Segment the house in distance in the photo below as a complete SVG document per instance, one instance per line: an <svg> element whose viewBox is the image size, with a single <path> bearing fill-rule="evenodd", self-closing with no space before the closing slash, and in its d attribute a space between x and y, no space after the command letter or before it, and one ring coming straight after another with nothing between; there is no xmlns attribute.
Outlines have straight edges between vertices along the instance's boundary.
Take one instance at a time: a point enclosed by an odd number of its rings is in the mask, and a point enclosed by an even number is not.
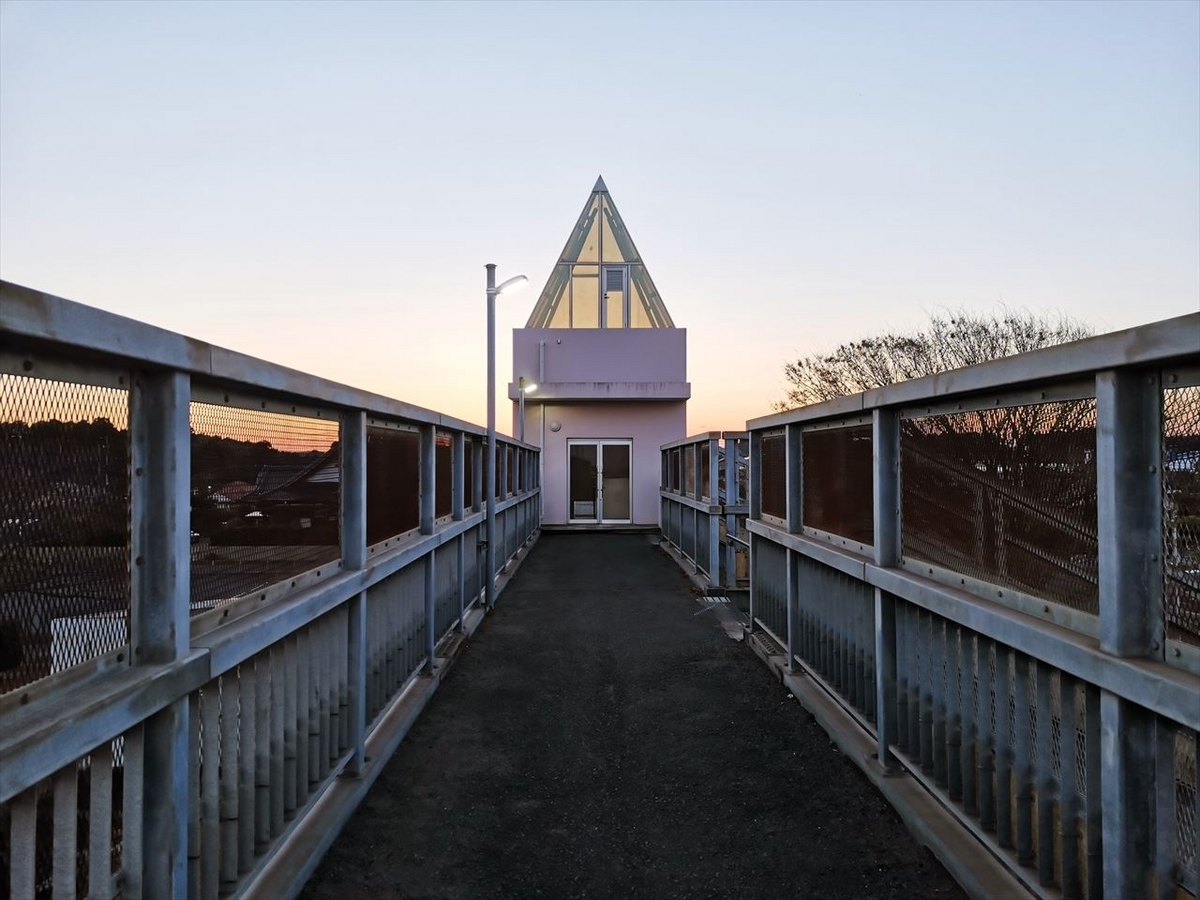
<svg viewBox="0 0 1200 900"><path fill-rule="evenodd" d="M507 388L513 407L514 434L542 448L543 525L574 527L658 526L660 445L686 436L686 404L691 392L686 377L686 329L676 328L601 177L595 186L524 328L513 331L513 380ZM521 392L525 392L524 423L520 422Z"/></svg>

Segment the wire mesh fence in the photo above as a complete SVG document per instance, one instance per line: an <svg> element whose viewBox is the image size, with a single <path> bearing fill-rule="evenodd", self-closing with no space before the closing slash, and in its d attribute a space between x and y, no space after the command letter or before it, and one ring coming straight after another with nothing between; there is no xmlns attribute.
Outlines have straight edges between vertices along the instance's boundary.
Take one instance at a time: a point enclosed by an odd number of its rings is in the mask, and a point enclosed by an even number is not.
<svg viewBox="0 0 1200 900"><path fill-rule="evenodd" d="M0 695L126 645L130 590L129 557L129 472L128 391L122 389L0 373L0 523Z"/></svg>
<svg viewBox="0 0 1200 900"><path fill-rule="evenodd" d="M1163 475L1164 609L1168 637L1200 645L1200 386L1179 388L1169 388L1163 392Z"/></svg>
<svg viewBox="0 0 1200 900"><path fill-rule="evenodd" d="M191 601L193 613L212 608L339 558L340 468L337 421L194 402L188 410L192 434Z"/></svg>
<svg viewBox="0 0 1200 900"><path fill-rule="evenodd" d="M419 523L419 434L414 430L402 430L380 427L368 427L367 432L367 498L367 542L372 545L417 528Z"/></svg>
<svg viewBox="0 0 1200 900"><path fill-rule="evenodd" d="M1095 451L1095 399L1083 399L1026 406L907 418L901 424L902 531L904 556L939 564L976 579L1021 590L1056 603L1095 614L1098 601L1098 570Z"/></svg>
<svg viewBox="0 0 1200 900"><path fill-rule="evenodd" d="M785 434L764 434L761 441L761 456L762 466L761 483L762 513L781 519L787 519L787 477L786 441Z"/></svg>
<svg viewBox="0 0 1200 900"><path fill-rule="evenodd" d="M873 501L872 431L870 424L850 427L804 432L802 439L803 499L803 525L832 533L869 545L874 542Z"/></svg>

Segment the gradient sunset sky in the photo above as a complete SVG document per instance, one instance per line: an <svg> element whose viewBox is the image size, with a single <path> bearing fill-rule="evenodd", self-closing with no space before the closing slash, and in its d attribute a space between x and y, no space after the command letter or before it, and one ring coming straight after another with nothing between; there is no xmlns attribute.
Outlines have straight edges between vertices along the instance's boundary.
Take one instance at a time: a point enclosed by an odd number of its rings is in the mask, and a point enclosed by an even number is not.
<svg viewBox="0 0 1200 900"><path fill-rule="evenodd" d="M499 383L510 377L510 329L523 325L598 175L602 175L676 324L689 330L689 432L739 427L783 396L785 360L889 328L916 327L938 308L1060 310L1106 331L1191 312L1200 307L1200 3L550 3L0 2L0 277L477 422L484 419L484 262L531 279L526 291L502 299L498 321Z"/></svg>

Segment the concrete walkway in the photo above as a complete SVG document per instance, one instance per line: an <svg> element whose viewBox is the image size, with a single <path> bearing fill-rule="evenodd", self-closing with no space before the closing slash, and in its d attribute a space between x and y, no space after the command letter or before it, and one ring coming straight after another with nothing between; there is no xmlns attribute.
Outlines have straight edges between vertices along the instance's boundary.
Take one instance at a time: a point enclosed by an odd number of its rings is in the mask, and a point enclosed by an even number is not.
<svg viewBox="0 0 1200 900"><path fill-rule="evenodd" d="M355 898L622 898L633 897L960 898L962 893L929 853L913 841L891 809L745 645L728 638L712 612L702 613L682 572L643 535L544 535L311 880L302 896L316 900Z"/></svg>

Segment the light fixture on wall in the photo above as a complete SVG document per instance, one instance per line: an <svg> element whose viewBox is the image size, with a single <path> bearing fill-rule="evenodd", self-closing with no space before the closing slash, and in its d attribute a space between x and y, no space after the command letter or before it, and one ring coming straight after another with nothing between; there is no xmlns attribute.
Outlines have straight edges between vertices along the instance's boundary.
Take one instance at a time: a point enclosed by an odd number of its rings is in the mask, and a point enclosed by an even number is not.
<svg viewBox="0 0 1200 900"><path fill-rule="evenodd" d="M498 295L518 289L528 281L526 275L517 275L497 285L495 281L496 264L486 264L487 330L487 414L486 519L486 549L485 606L490 609L495 605L495 516L496 482L495 378L495 300Z"/></svg>
<svg viewBox="0 0 1200 900"><path fill-rule="evenodd" d="M538 385L532 382L528 382L524 376L520 376L518 381L519 429L519 441L525 442L525 399L526 395L536 392Z"/></svg>

